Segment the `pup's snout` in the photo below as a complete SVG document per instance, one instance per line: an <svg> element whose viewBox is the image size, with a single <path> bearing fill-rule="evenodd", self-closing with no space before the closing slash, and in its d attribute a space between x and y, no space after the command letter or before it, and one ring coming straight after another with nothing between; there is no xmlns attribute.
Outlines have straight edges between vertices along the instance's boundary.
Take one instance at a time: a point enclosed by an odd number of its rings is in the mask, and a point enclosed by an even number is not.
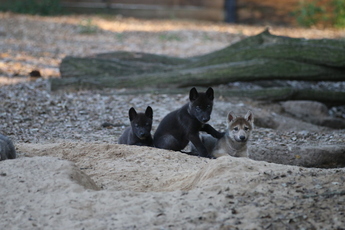
<svg viewBox="0 0 345 230"><path fill-rule="evenodd" d="M243 141L247 138L246 137L242 135L241 137L240 135L240 140Z"/></svg>
<svg viewBox="0 0 345 230"><path fill-rule="evenodd" d="M146 137L146 133L144 132L140 132L139 134L139 138L142 139L144 139Z"/></svg>
<svg viewBox="0 0 345 230"><path fill-rule="evenodd" d="M211 119L208 117L203 117L202 120L202 122L206 123L207 122Z"/></svg>

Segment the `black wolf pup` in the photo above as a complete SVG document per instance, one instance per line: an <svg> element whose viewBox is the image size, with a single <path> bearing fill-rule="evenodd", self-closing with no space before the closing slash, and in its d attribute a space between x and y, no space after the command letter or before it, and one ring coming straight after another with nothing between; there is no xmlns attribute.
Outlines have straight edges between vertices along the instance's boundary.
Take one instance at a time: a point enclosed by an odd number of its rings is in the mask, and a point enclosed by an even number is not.
<svg viewBox="0 0 345 230"><path fill-rule="evenodd" d="M209 121L213 106L214 92L212 88L207 89L206 93L198 93L196 89L192 88L189 94L189 102L180 108L166 115L160 123L154 135L154 146L158 148L180 151L184 149L190 140L196 148L199 156L204 157L212 157L201 141L199 135L199 131L205 131L215 137L220 138L220 133L211 126L205 123Z"/></svg>
<svg viewBox="0 0 345 230"><path fill-rule="evenodd" d="M0 160L13 159L17 158L16 157L16 153L15 148L11 140L7 137L1 134L0 135Z"/></svg>
<svg viewBox="0 0 345 230"><path fill-rule="evenodd" d="M137 113L135 109L132 107L129 111L129 117L131 124L131 126L126 128L124 132L120 137L118 141L119 144L135 145L144 146L153 146L153 140L151 134L152 123L153 115L153 111L152 109L149 105L146 109L145 113Z"/></svg>

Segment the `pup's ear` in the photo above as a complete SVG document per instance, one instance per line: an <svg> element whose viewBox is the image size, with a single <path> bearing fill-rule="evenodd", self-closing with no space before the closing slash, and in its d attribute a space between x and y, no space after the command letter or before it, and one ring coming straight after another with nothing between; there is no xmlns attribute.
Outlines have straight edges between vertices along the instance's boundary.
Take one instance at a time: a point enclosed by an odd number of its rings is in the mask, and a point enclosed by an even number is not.
<svg viewBox="0 0 345 230"><path fill-rule="evenodd" d="M228 123L234 122L233 121L235 118L234 114L233 116L231 112L229 112L227 118Z"/></svg>
<svg viewBox="0 0 345 230"><path fill-rule="evenodd" d="M134 120L137 115L137 112L136 111L132 106L129 111L129 117L130 121Z"/></svg>
<svg viewBox="0 0 345 230"><path fill-rule="evenodd" d="M190 101L195 101L199 96L199 95L195 87L193 87L190 91L189 97Z"/></svg>
<svg viewBox="0 0 345 230"><path fill-rule="evenodd" d="M145 114L145 116L150 118L151 120L153 117L153 111L151 107L149 105L146 109Z"/></svg>
<svg viewBox="0 0 345 230"><path fill-rule="evenodd" d="M249 110L245 116L244 118L248 121L252 123L254 122L254 117L253 113Z"/></svg>
<svg viewBox="0 0 345 230"><path fill-rule="evenodd" d="M210 87L209 87L206 92L206 96L211 100L215 99L214 98L214 90Z"/></svg>

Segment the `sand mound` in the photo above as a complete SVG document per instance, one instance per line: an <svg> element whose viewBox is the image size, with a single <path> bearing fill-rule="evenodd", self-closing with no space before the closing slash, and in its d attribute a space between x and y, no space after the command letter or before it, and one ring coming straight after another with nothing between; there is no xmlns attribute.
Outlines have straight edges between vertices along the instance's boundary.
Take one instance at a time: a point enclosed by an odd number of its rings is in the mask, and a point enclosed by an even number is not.
<svg viewBox="0 0 345 230"><path fill-rule="evenodd" d="M0 172L1 192L0 203L2 203L0 229L135 229L159 229L163 228L178 229L247 229L260 228L275 229L304 227L308 229L317 228L335 228L344 226L344 204L345 198L344 177L345 169L310 169L293 166L287 166L241 158L223 157L213 160L189 156L182 153L151 148L111 144L81 143L31 144L22 144L18 145L19 159L0 162Z"/></svg>

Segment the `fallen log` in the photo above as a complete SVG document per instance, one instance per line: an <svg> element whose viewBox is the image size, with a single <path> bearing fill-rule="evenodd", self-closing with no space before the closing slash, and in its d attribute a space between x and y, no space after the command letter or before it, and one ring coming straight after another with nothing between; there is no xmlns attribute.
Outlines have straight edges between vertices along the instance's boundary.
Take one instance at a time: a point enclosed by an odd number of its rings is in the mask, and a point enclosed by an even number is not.
<svg viewBox="0 0 345 230"><path fill-rule="evenodd" d="M332 145L310 146L309 145L297 146L274 145L272 146L257 146L254 148L249 150L249 158L260 161L266 161L272 163L284 164L301 166L308 167L330 168L343 167L345 164L345 145Z"/></svg>
<svg viewBox="0 0 345 230"><path fill-rule="evenodd" d="M282 80L327 81L345 81L345 41L328 39L316 40L310 40L271 35L267 30L255 36L250 37L220 50L204 55L188 58L178 58L144 53L130 52L118 52L99 54L88 57L65 57L60 66L61 78L50 79L50 90L68 89L119 88L177 88L195 86L211 86L239 81ZM310 92L296 91L292 93L298 98L310 99ZM325 95L325 93L313 95L321 100L320 95Z"/></svg>
<svg viewBox="0 0 345 230"><path fill-rule="evenodd" d="M336 106L345 104L345 92L330 91L326 90L301 89L297 89L289 87L269 87L271 88L253 89L249 90L233 89L227 89L217 88L215 95L217 97L223 96L224 97L253 98L252 99L265 101L276 102L292 100L304 100L317 101L325 104L328 106ZM137 89L129 89L112 92L112 94L123 95L133 95L156 94L186 94L186 88L157 88ZM83 84L79 83L75 85L70 88L64 88L68 90L70 89L75 90L78 86L82 87L79 89L94 89L95 85L89 82L84 82ZM89 88L88 88L88 84L93 85ZM199 89L202 91L204 89Z"/></svg>
<svg viewBox="0 0 345 230"><path fill-rule="evenodd" d="M297 62L290 60L254 59L248 61L227 63L202 67L168 70L157 72L124 74L124 72L134 72L134 70L123 70L118 68L115 70L110 70L114 63L103 66L107 63L97 60L93 60L81 59L79 63L75 64L78 68L80 72L70 71L70 77L56 78L51 79L51 90L57 90L66 87L72 87L81 88L85 87L92 88L134 88L151 87L156 88L173 87L206 86L224 84L231 82L242 81L267 80L290 80L321 81L325 80L332 81L341 81L345 80L345 70ZM99 75L101 71L98 69L110 69ZM86 71L82 77L78 75L82 71ZM137 67L137 72L146 71ZM114 73L122 73L118 76ZM80 67L81 62L85 63Z"/></svg>
<svg viewBox="0 0 345 230"><path fill-rule="evenodd" d="M63 59L60 68L61 78L72 77L92 77L90 78L109 77L115 78L119 77L130 76L150 79L150 74L155 73L160 73L156 76L167 74L171 76L177 76L181 73L190 72L192 76L196 75L205 70L214 70L209 74L221 72L228 74L224 77L230 82L239 80L233 76L238 73L238 69L245 68L242 72L242 76L252 76L253 71L261 70L262 74L255 74L256 80L261 80L261 76L266 79L285 75L298 80L344 80L345 60L345 42L331 39L313 40L309 40L297 38L293 38L271 35L267 29L263 33L248 38L220 50L205 55L188 58L177 58L160 55L132 52L117 52L101 54L83 58L77 57L67 57ZM205 77L212 79L215 76L205 74ZM154 81L146 84L155 84ZM128 87L134 87L129 84ZM200 71L196 70L200 67Z"/></svg>

